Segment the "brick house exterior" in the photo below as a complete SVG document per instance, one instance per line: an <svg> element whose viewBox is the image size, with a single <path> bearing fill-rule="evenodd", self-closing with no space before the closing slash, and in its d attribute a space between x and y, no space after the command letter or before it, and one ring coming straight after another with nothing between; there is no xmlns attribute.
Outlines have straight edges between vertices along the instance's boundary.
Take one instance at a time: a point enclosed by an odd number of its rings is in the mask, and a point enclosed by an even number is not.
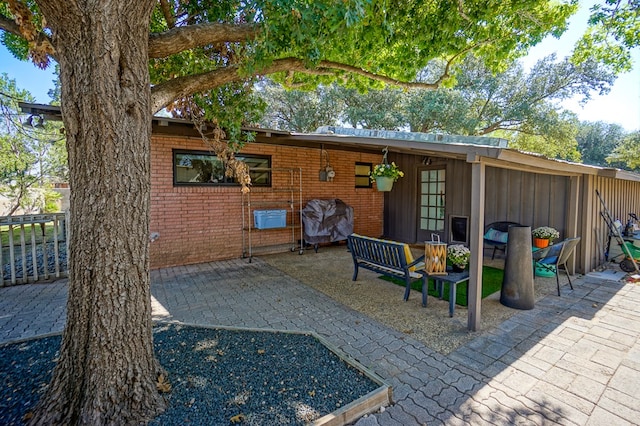
<svg viewBox="0 0 640 426"><path fill-rule="evenodd" d="M239 186L174 186L173 167L173 150L208 151L200 137L186 135L188 131L182 128L183 134L169 135L169 127L155 126L151 144L151 211L150 232L160 235L151 245L151 264L153 269L179 265L190 264L241 257L243 253L242 195ZM302 192L303 206L310 199L340 199L354 208L354 231L365 235L380 236L383 232L383 218L384 196L374 188L355 188L355 162L377 164L381 159L381 154L326 149L336 174L332 182L320 181L319 172L321 165L320 149L314 148L262 143L258 140L245 146L240 152L246 154L271 155L271 168L298 167L302 169ZM253 231L252 237L256 246L278 241L285 242L291 239L290 231ZM277 180L282 178L274 174L272 185L276 186L286 184ZM172 121L171 128L181 127Z"/></svg>

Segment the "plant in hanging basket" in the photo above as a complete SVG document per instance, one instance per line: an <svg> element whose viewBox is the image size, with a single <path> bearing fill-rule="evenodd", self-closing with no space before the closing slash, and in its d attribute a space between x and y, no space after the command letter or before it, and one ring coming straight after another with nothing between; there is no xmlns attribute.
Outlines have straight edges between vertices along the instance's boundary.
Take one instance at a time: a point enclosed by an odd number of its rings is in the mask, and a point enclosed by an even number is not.
<svg viewBox="0 0 640 426"><path fill-rule="evenodd" d="M460 244L450 245L447 248L447 257L451 264L456 265L463 269L468 264L470 257L470 249Z"/></svg>
<svg viewBox="0 0 640 426"><path fill-rule="evenodd" d="M372 182L378 177L387 177L392 178L395 183L399 178L404 176L404 174L397 166L393 161L391 164L384 163L375 165L373 169L370 174L370 178Z"/></svg>
<svg viewBox="0 0 640 426"><path fill-rule="evenodd" d="M556 229L546 226L536 228L532 231L532 235L534 238L545 239L552 241L560 236L559 232Z"/></svg>

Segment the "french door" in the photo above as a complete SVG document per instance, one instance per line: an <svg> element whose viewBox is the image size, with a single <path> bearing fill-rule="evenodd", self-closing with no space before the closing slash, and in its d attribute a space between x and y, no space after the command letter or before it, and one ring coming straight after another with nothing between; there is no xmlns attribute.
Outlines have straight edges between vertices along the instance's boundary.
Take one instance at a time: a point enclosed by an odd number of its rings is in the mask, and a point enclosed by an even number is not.
<svg viewBox="0 0 640 426"><path fill-rule="evenodd" d="M419 201L418 206L419 206L417 231L417 241L431 241L433 234L437 234L444 242L445 230L445 211L446 189L446 168L427 168L419 170L418 177L419 181L418 184L419 192L418 197Z"/></svg>

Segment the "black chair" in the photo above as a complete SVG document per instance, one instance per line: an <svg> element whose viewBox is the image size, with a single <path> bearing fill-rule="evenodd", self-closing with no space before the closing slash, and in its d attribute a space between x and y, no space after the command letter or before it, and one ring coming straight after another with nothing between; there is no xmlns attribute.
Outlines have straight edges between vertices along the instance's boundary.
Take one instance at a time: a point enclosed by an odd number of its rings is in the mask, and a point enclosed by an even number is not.
<svg viewBox="0 0 640 426"><path fill-rule="evenodd" d="M484 240L483 238L485 244L493 247L492 260L495 256L496 250L506 252L508 229L512 225L520 226L520 224L516 222L506 221L498 221L490 224L485 227Z"/></svg>
<svg viewBox="0 0 640 426"><path fill-rule="evenodd" d="M573 291L573 288L568 269L567 270L566 264L573 253L577 245L580 241L582 237L577 237L573 238L569 238L533 253L534 269L534 279L535 277L535 268L539 267L554 273L557 283L557 288L558 296L560 296L560 288L558 272L559 267L562 266L566 273L570 287Z"/></svg>

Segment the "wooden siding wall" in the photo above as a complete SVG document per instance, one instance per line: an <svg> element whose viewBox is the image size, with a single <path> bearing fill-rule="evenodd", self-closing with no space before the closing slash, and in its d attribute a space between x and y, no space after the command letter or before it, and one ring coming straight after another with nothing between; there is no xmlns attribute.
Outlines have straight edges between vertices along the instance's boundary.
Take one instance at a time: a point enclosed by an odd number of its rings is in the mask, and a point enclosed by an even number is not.
<svg viewBox="0 0 640 426"><path fill-rule="evenodd" d="M465 161L407 154L389 154L389 161L394 161L406 175L394 184L394 189L385 196L385 236L391 239L411 243L421 243L417 238L419 199L418 188L419 170L446 168L446 197L445 201L446 213L445 231L441 236L445 242L448 238L448 220L450 215L459 215L470 216L470 199L469 189L471 180L471 167Z"/></svg>
<svg viewBox="0 0 640 426"><path fill-rule="evenodd" d="M595 194L595 190L599 191L609 211L614 219L619 219L624 226L629 217L628 213L640 214L640 182L628 181L603 177L589 176L581 194L581 202L584 219L580 226L587 255L585 266L586 271L593 270L604 262L604 252L609 230L604 220L600 215L603 210L601 202Z"/></svg>
<svg viewBox="0 0 640 426"><path fill-rule="evenodd" d="M560 232L560 239L567 238L566 225L566 217L569 189L569 178L561 176L546 175L491 167L487 167L486 174L485 225L497 221L514 221L535 228L541 226L552 226Z"/></svg>
<svg viewBox="0 0 640 426"><path fill-rule="evenodd" d="M416 238L417 208L417 169L419 157L412 155L405 155L394 153L389 153L389 162L393 161L405 173L404 177L395 182L393 190L385 194L384 211L384 236L394 240L410 243L414 243Z"/></svg>
<svg viewBox="0 0 640 426"><path fill-rule="evenodd" d="M227 259L242 256L242 199L239 187L207 186L173 186L172 149L207 150L200 139L156 135L152 138L151 151L151 162L152 183L150 232L159 232L159 238L151 244L151 263L153 268L157 268ZM271 155L273 168L301 167L303 179L303 205L310 199L340 199L354 208L354 231L365 235L378 236L382 235L383 194L374 188L355 188L355 162L379 163L382 155L328 150L330 161L336 172L334 182L320 182L318 175L320 168L320 151L316 149L250 143L243 149L243 153ZM280 236L276 231L253 231L254 246L291 241L291 232L284 230ZM282 240L274 241L274 237Z"/></svg>
<svg viewBox="0 0 640 426"><path fill-rule="evenodd" d="M551 226L559 230L562 238L566 238L566 214L568 207L570 181L568 177L547 175L490 167L486 167L485 224L500 221L513 221L534 227L543 226ZM466 161L393 153L388 160L395 162L405 173L405 177L396 182L392 191L385 196L385 236L395 240L413 243L417 243L416 238L418 222L418 171L422 168L446 167L446 228L443 237L448 240L448 219L450 215L461 215L471 217L470 205L471 167Z"/></svg>

